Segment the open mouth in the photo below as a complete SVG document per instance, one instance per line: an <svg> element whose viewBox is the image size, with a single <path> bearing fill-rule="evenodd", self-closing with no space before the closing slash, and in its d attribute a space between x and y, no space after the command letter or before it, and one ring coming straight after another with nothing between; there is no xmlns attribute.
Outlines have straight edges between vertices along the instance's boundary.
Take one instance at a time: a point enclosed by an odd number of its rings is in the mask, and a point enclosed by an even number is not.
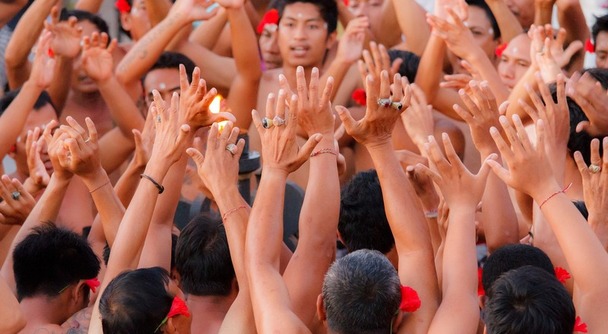
<svg viewBox="0 0 608 334"><path fill-rule="evenodd" d="M290 51L296 56L305 56L309 49L309 47L305 46L296 46L294 47L290 47Z"/></svg>

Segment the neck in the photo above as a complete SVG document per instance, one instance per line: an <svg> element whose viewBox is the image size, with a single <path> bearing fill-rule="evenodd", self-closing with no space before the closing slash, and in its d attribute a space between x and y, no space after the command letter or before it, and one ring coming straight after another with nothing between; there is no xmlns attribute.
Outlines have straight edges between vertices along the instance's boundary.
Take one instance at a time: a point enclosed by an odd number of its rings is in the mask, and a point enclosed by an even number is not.
<svg viewBox="0 0 608 334"><path fill-rule="evenodd" d="M64 306L60 299L61 298L50 298L46 296L38 296L40 297L24 298L19 304L23 314L27 315L28 326L35 325L45 325L52 324L61 325L70 317L64 313Z"/></svg>
<svg viewBox="0 0 608 334"><path fill-rule="evenodd" d="M208 314L221 314L222 318L227 312L231 305L234 300L233 294L226 296L202 296L188 295L187 300L188 306L192 311L193 313L200 314L199 311Z"/></svg>
<svg viewBox="0 0 608 334"><path fill-rule="evenodd" d="M103 101L99 92L100 91L97 91L89 93L85 93L72 90L72 99L76 104L89 107L93 104L98 104Z"/></svg>

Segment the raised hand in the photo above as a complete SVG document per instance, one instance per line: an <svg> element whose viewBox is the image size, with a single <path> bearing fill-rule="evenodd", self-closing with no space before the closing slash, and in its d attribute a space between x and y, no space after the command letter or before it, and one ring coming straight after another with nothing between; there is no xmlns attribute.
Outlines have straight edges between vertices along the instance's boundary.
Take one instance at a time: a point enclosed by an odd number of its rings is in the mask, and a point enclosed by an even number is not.
<svg viewBox="0 0 608 334"><path fill-rule="evenodd" d="M288 174L298 169L309 157L316 144L321 140L323 136L319 134L315 134L309 137L308 141L300 149L296 141L296 133L298 116L298 99L297 95L292 95L289 104L289 110L286 112L286 93L282 88L276 97L273 93L269 94L267 100L265 118L261 120L259 114L256 110L252 110L252 118L255 126L260 135L262 144L262 153L264 169L271 169L283 173Z"/></svg>
<svg viewBox="0 0 608 334"><path fill-rule="evenodd" d="M90 37L88 36L84 37L83 42L82 67L88 76L95 81L105 81L112 77L113 73L113 63L114 65L112 54L117 44L117 40L115 38L108 44L109 37L105 32L100 35L95 31Z"/></svg>
<svg viewBox="0 0 608 334"><path fill-rule="evenodd" d="M61 156L60 162L64 168L72 173L85 178L91 177L102 169L98 153L99 148L97 131L93 122L89 117L85 119L87 131L75 120L69 116L66 119L69 125L61 125L60 129L69 135L63 142L64 147L68 150L69 154Z"/></svg>
<svg viewBox="0 0 608 334"><path fill-rule="evenodd" d="M530 140L519 116L513 114L512 119L514 126L509 122L505 116L501 116L499 120L509 142L508 144L495 127L490 128L490 133L496 144L501 154L503 160L508 167L508 170L498 163L493 161L487 161L494 173L508 185L517 190L528 194L534 198L539 198L546 194L546 190L555 188L557 184L550 164L545 153L545 146L544 142L546 137L544 129L544 121L539 119L536 123L537 141L536 147L532 145Z"/></svg>
<svg viewBox="0 0 608 334"><path fill-rule="evenodd" d="M53 78L54 69L56 61L52 56L51 46L52 34L47 30L43 30L36 49L36 52L31 71L29 81L33 82L38 88L43 90L49 87Z"/></svg>
<svg viewBox="0 0 608 334"><path fill-rule="evenodd" d="M237 9L242 7L245 1L243 0L216 0L215 2L226 9L231 8Z"/></svg>
<svg viewBox="0 0 608 334"><path fill-rule="evenodd" d="M576 127L576 132L584 131L593 136L599 136L608 134L608 93L599 82L595 80L591 74L587 72L583 74L576 72L571 77L566 86L566 92L567 96L573 99L581 108L589 121L581 121Z"/></svg>
<svg viewBox="0 0 608 334"><path fill-rule="evenodd" d="M486 180L490 170L487 161L494 160L497 156L491 155L481 167L477 174L472 174L464 165L456 153L447 134L443 132L442 139L446 154L445 158L433 136L429 137L429 142L426 147L426 154L429 158L431 168L421 165L423 173L431 177L440 190L443 197L450 208L459 206L476 207L482 197L485 187Z"/></svg>
<svg viewBox="0 0 608 334"><path fill-rule="evenodd" d="M330 100L333 88L333 78L329 77L320 97L319 94L319 69L313 68L309 85L307 85L303 67L298 66L296 73L297 85L297 104L298 124L306 133L308 138L315 133L318 133L332 137L334 132L334 116L331 109L331 102Z"/></svg>
<svg viewBox="0 0 608 334"><path fill-rule="evenodd" d="M182 123L181 118L178 112L179 104L179 97L176 92L173 94L170 105L168 107L158 91L153 90L154 100L149 111L153 116L155 127L155 138L150 160L156 162L163 161L167 163L168 167L178 161L191 141L191 127L187 124Z"/></svg>
<svg viewBox="0 0 608 334"><path fill-rule="evenodd" d="M467 58L471 51L478 49L478 47L475 43L472 33L459 16L452 8L445 8L448 16L444 19L434 15L427 14L427 21L432 27L432 33L444 40L451 51L457 56L461 58Z"/></svg>
<svg viewBox="0 0 608 334"><path fill-rule="evenodd" d="M41 129L37 127L27 132L26 143L27 162L29 173L29 178L25 181L26 185L29 183L30 192L35 193L43 189L48 185L50 178L51 166L45 165L41 157L41 153L44 145L41 135Z"/></svg>
<svg viewBox="0 0 608 334"><path fill-rule="evenodd" d="M374 80L379 80L381 76L381 71L388 71L389 77L393 77L397 73L404 59L398 58L391 63L389 54L385 46L381 44L379 45L374 42L370 42L370 51L366 50L363 51L363 55L364 61L358 61L358 67L361 77L363 83L365 83L367 75L371 75Z"/></svg>
<svg viewBox="0 0 608 334"><path fill-rule="evenodd" d="M473 80L468 83L468 89L464 90L459 90L459 94L467 110L456 104L453 107L456 113L469 125L473 142L482 155L486 158L490 153L495 152L495 143L488 135L490 128L493 127L498 128L499 124L499 112L496 100L491 90L486 82L478 82Z"/></svg>
<svg viewBox="0 0 608 334"><path fill-rule="evenodd" d="M468 7L467 3L463 0L435 0L434 9L434 15L440 18L445 19L449 18L446 8L450 8L454 9L458 16L462 21L466 21L468 18Z"/></svg>
<svg viewBox="0 0 608 334"><path fill-rule="evenodd" d="M410 88L398 73L394 77L392 87L390 84L387 71L382 71L379 79L374 79L372 73L366 77L367 107L365 115L361 120L356 121L352 118L348 109L342 106L337 106L336 109L341 119L347 133L360 143L364 145L369 149L377 145L382 145L390 142L391 136L396 123L399 119L401 114L410 104ZM391 88L393 93L391 98Z"/></svg>
<svg viewBox="0 0 608 334"><path fill-rule="evenodd" d="M602 144L604 153L602 158L600 155L600 143L598 139L593 139L591 143L591 163L588 167L580 152L575 152L574 158L582 178L583 186L583 192L585 203L589 213L589 223L596 223L600 222L605 224L606 220L606 208L608 208L608 137L604 137Z"/></svg>
<svg viewBox="0 0 608 334"><path fill-rule="evenodd" d="M139 130L135 129L132 130L134 136L135 148L133 160L137 166L144 167L146 166L150 158L154 142L155 135L154 124L154 118L149 112L145 121L143 130L140 132Z"/></svg>
<svg viewBox="0 0 608 334"><path fill-rule="evenodd" d="M36 203L35 199L32 196L17 179L12 179L6 175L3 175L0 180L0 195L3 200L0 204L0 224L9 225L21 225L26 219Z"/></svg>
<svg viewBox="0 0 608 334"><path fill-rule="evenodd" d="M59 21L59 10L57 6L54 6L51 11L51 20L44 23L45 29L52 33L53 39L51 46L53 53L60 56L64 56L70 58L75 58L81 52L81 42L82 28L76 25L78 22L76 16L69 17L67 21Z"/></svg>
<svg viewBox="0 0 608 334"><path fill-rule="evenodd" d="M365 16L360 17L356 17L349 22L339 41L337 50L336 59L339 59L349 64L354 62L360 58L363 50L363 46L365 39L365 33L369 26L369 19Z"/></svg>
<svg viewBox="0 0 608 334"><path fill-rule="evenodd" d="M196 130L202 127L210 126L212 124L223 120L236 121L235 117L230 112L222 112L215 114L209 110L209 106L217 94L217 90L213 88L207 92L206 83L200 76L200 70L197 66L192 73L192 82L188 84L188 80L185 67L180 63L180 87L179 112L183 122L188 124L192 130Z"/></svg>
<svg viewBox="0 0 608 334"><path fill-rule="evenodd" d="M401 118L406 131L414 143L420 148L427 142L429 136L433 135L434 129L434 122L431 105L427 103L426 97L423 91L416 85L412 84L410 87L412 94L410 107L405 112L401 114Z"/></svg>
<svg viewBox="0 0 608 334"><path fill-rule="evenodd" d="M205 154L205 156L197 149L193 147L187 149L187 152L197 165L198 175L202 180L207 188L212 192L214 198L218 198L224 190L230 187L236 187L238 182L239 162L245 143L244 138L237 141L239 133L239 128L228 122L223 129L220 135L217 123L213 124L209 132Z"/></svg>
<svg viewBox="0 0 608 334"><path fill-rule="evenodd" d="M48 123L43 132L42 136L46 142L48 154L53 167L53 177L63 180L69 180L74 174L62 166L61 159L67 159L67 149L64 148L64 140L70 137L63 129L58 129L52 134L53 129L57 127L58 123L54 119Z"/></svg>
<svg viewBox="0 0 608 334"><path fill-rule="evenodd" d="M169 15L175 15L176 17L180 17L190 22L194 21L203 20L207 20L213 17L217 14L218 8L208 11L208 8L214 4L214 1L198 0L177 0L172 6Z"/></svg>

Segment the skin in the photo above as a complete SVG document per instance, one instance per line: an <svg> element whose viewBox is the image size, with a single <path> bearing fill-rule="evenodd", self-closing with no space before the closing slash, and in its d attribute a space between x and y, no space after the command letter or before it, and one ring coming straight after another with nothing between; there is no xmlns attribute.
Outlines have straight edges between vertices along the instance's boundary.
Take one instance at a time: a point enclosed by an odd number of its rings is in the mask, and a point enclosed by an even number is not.
<svg viewBox="0 0 608 334"><path fill-rule="evenodd" d="M282 63L282 59L279 48L278 43L278 35L277 26L273 24L266 24L262 33L259 38L259 45L263 61L266 69L273 69L281 67Z"/></svg>
<svg viewBox="0 0 608 334"><path fill-rule="evenodd" d="M164 69L157 69L149 72L146 77L143 83L146 103L148 106L153 100L152 92L154 89L158 90L161 96L165 101L169 101L173 92L179 92L180 88L180 81L179 72L173 68L168 68Z"/></svg>
<svg viewBox="0 0 608 334"><path fill-rule="evenodd" d="M526 34L520 34L511 41L503 52L497 68L499 74L502 81L511 90L524 75L531 64L530 55L530 40Z"/></svg>
<svg viewBox="0 0 608 334"><path fill-rule="evenodd" d="M132 4L131 11L128 13L121 13L120 16L121 24L124 30L129 31L132 41L137 41L152 28L144 0L134 0Z"/></svg>
<svg viewBox="0 0 608 334"><path fill-rule="evenodd" d="M608 68L608 31L602 31L598 33L598 34L595 40L596 67L601 68Z"/></svg>
<svg viewBox="0 0 608 334"><path fill-rule="evenodd" d="M511 11L517 18L522 26L526 29L530 27L530 25L534 23L534 17L535 13L534 6L534 0L506 0L505 2Z"/></svg>
<svg viewBox="0 0 608 334"><path fill-rule="evenodd" d="M368 16L370 24L370 29L374 36L381 36L383 32L378 29L381 28L379 23L382 21L383 17L382 11L384 0L356 0L348 2L348 8L353 15L356 17Z"/></svg>

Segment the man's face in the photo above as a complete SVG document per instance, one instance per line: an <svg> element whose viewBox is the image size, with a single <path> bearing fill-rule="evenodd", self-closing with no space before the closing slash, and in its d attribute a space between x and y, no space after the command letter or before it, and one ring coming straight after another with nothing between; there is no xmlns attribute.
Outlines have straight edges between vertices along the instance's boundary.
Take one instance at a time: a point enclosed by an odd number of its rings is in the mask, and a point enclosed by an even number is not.
<svg viewBox="0 0 608 334"><path fill-rule="evenodd" d="M24 175L29 175L29 171L27 163L26 142L27 134L28 130L32 130L37 127L43 128L52 120L58 120L54 109L49 103L38 110L32 110L29 114L24 127L17 140L14 153L10 155L15 161L17 170ZM51 174L53 170L48 154L46 144L44 144L41 151L41 158L46 168L47 173Z"/></svg>
<svg viewBox="0 0 608 334"><path fill-rule="evenodd" d="M351 0L348 4L348 8L355 17L360 17L364 16L368 17L370 24L370 28L374 36L379 36L382 32L378 30L373 30L379 28L379 23L382 19L382 7L385 0Z"/></svg>
<svg viewBox="0 0 608 334"><path fill-rule="evenodd" d="M503 83L508 86L511 90L523 76L530 66L531 63L530 58L530 40L528 36L524 34L521 34L512 40L503 52L499 63L497 67L498 72Z"/></svg>
<svg viewBox="0 0 608 334"><path fill-rule="evenodd" d="M323 19L317 6L310 3L301 3L297 2L286 6L279 24L279 36L278 41L283 61L290 66L299 66L310 67L314 66L321 67L327 48L333 43L333 38L328 38L327 24Z"/></svg>
<svg viewBox="0 0 608 334"><path fill-rule="evenodd" d="M78 92L83 93L92 93L98 91L97 83L89 77L82 68L81 55L78 55L74 60L73 64L72 79L71 83L72 89ZM82 20L84 21L79 21L77 25L83 29L82 36L91 36L93 32L101 33L98 29L94 24L86 20Z"/></svg>
<svg viewBox="0 0 608 334"><path fill-rule="evenodd" d="M265 63L266 69L272 69L277 68L282 66L282 60L280 50L278 44L278 26L275 24L266 24L259 39L259 45L264 63Z"/></svg>
<svg viewBox="0 0 608 334"><path fill-rule="evenodd" d="M143 37L151 28L151 24L148 15L144 0L133 0L131 10L129 13L121 13L121 24L123 28L129 32L133 41L137 41Z"/></svg>
<svg viewBox="0 0 608 334"><path fill-rule="evenodd" d="M505 0L505 3L511 11L516 17L524 29L528 29L534 22L535 9L534 6L534 0Z"/></svg>
<svg viewBox="0 0 608 334"><path fill-rule="evenodd" d="M602 31L598 33L595 42L595 49L596 63L596 67L601 68L608 68L608 31Z"/></svg>
<svg viewBox="0 0 608 334"><path fill-rule="evenodd" d="M179 70L176 68L165 68L163 69L156 69L149 72L146 76L144 82L144 91L146 104L148 108L154 100L152 91L155 89L158 90L161 96L168 105L174 92L180 93L180 81Z"/></svg>

